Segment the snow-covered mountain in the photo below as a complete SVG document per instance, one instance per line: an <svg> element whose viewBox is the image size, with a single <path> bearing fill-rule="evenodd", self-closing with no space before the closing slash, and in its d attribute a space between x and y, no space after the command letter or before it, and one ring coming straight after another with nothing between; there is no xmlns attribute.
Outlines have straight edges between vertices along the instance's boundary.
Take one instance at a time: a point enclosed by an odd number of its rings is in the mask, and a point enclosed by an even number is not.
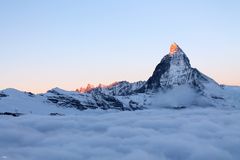
<svg viewBox="0 0 240 160"><path fill-rule="evenodd" d="M208 84L211 83L212 85L219 86L216 82L205 75L201 73L196 69L191 67L190 61L186 55L179 46L175 43L171 45L170 49L170 53L165 56L157 66L153 74L148 80L144 86L139 90L139 92L143 92L155 90L155 91L169 89L179 86L187 84L193 88L200 92L204 92L204 84Z"/></svg>
<svg viewBox="0 0 240 160"><path fill-rule="evenodd" d="M126 81L121 81L119 82L115 82L109 85L104 85L100 84L96 87L95 87L92 85L88 84L86 88L82 87L78 90L79 89L75 90L82 93L96 93L100 92L108 95L115 96L126 96L131 94L135 91L141 88L146 82L147 81L140 81L131 83ZM88 87L91 86L91 88Z"/></svg>
<svg viewBox="0 0 240 160"><path fill-rule="evenodd" d="M81 88L74 91L67 91L57 88L52 89L43 94L34 94L27 92L23 92L13 89L8 89L0 91L0 112L12 112L35 113L75 112L76 110L97 109L101 109L105 110L109 109L126 110L139 110L151 107L163 107L179 109L189 107L199 106L204 107L240 107L240 87L233 87L220 85L212 79L200 72L196 68L192 68L189 59L180 47L175 43L170 46L170 53L166 55L156 67L151 77L146 81L142 81L131 83L126 81L116 82L110 85L100 85L96 87L89 85L85 88Z"/></svg>

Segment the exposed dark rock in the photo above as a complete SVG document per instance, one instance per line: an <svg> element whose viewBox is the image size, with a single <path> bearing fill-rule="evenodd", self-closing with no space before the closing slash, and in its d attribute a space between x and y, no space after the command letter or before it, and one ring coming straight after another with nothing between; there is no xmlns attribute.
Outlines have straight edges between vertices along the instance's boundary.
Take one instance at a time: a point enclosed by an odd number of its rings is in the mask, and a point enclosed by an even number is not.
<svg viewBox="0 0 240 160"><path fill-rule="evenodd" d="M91 106L86 106L82 105L80 101L76 99L75 99L72 97L61 95L57 96L52 96L48 97L48 101L52 102L53 103L59 105L57 106L62 106L71 108L75 108L81 110L85 110L89 108L91 108Z"/></svg>
<svg viewBox="0 0 240 160"><path fill-rule="evenodd" d="M6 97L9 96L3 93L0 93L0 97Z"/></svg>
<svg viewBox="0 0 240 160"><path fill-rule="evenodd" d="M63 95L59 93L55 90L53 89L48 91L47 92L47 93L51 93L57 95Z"/></svg>
<svg viewBox="0 0 240 160"><path fill-rule="evenodd" d="M31 97L32 97L36 96L31 92L23 92L26 94Z"/></svg>
<svg viewBox="0 0 240 160"><path fill-rule="evenodd" d="M58 113L51 113L48 115L53 116L64 116L64 114Z"/></svg>
<svg viewBox="0 0 240 160"><path fill-rule="evenodd" d="M139 105L140 104L131 100L129 101L129 105L131 109L131 110L135 111L133 110L140 110L144 109L144 107Z"/></svg>
<svg viewBox="0 0 240 160"><path fill-rule="evenodd" d="M6 112L0 112L0 115L5 115L9 116L18 117L25 114L22 113L18 113Z"/></svg>
<svg viewBox="0 0 240 160"><path fill-rule="evenodd" d="M126 110L121 102L114 97L112 96L106 95L100 92L92 94L93 98L95 101L97 106L95 107L99 108L98 107L104 110L109 109L115 109L122 110Z"/></svg>
<svg viewBox="0 0 240 160"><path fill-rule="evenodd" d="M186 109L188 107L186 106L176 106L178 107L173 107L173 109L178 110Z"/></svg>
<svg viewBox="0 0 240 160"><path fill-rule="evenodd" d="M222 97L215 96L211 96L213 99L224 100L224 98Z"/></svg>

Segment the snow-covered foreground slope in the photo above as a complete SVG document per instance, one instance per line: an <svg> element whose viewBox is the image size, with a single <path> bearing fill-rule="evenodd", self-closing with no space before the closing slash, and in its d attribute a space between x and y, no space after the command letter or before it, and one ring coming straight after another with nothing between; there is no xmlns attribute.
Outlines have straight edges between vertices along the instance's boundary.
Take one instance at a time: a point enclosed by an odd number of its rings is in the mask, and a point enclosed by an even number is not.
<svg viewBox="0 0 240 160"><path fill-rule="evenodd" d="M43 96L37 95L33 95L29 93L25 92L22 92L15 89L5 89L7 90L0 91L0 95L1 94L6 96L0 96L0 112L16 112L26 114L41 114L46 115L50 113L59 113L70 114L74 113L78 111L76 108L58 107L55 105L47 102L46 98Z"/></svg>
<svg viewBox="0 0 240 160"><path fill-rule="evenodd" d="M136 111L132 112L128 111L123 112L115 111L90 110L81 112L77 115L58 116L56 117L40 115L26 115L15 118L7 116L0 116L0 159L16 160L63 160L67 159L76 160L111 160L115 159L130 160L206 160L240 160L240 110L234 109L194 108L196 109L175 110L165 109Z"/></svg>

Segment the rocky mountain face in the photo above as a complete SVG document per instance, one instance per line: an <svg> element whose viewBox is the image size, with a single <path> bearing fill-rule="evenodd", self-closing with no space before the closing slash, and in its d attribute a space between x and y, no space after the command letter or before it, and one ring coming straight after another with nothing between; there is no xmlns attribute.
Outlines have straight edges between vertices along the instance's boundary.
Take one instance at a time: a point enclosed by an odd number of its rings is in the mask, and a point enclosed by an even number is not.
<svg viewBox="0 0 240 160"><path fill-rule="evenodd" d="M108 85L99 85L98 87L92 88L92 89L85 92L86 93L102 93L113 96L124 96L131 95L136 90L140 89L146 82L144 81L140 81L132 83L125 81L119 81L121 82L116 82L112 84Z"/></svg>
<svg viewBox="0 0 240 160"><path fill-rule="evenodd" d="M217 83L203 74L201 73L196 69L191 67L190 61L186 55L179 46L175 43L171 45L170 49L170 53L166 55L156 67L152 75L148 80L144 86L137 92L139 92L143 93L149 91L156 91L170 89L174 87L187 84L193 88L200 92L203 92L204 87L204 83L215 83L213 84L218 85Z"/></svg>
<svg viewBox="0 0 240 160"><path fill-rule="evenodd" d="M115 109L123 111L126 110L140 110L148 107L154 104L156 106L171 106L183 108L189 105L194 106L230 106L237 107L240 103L240 98L239 100L234 96L232 94L240 93L235 91L240 89L232 89L231 87L221 86L213 80L200 72L196 68L192 68L189 59L180 47L175 43L170 46L170 51L160 62L156 67L151 77L146 81L141 81L133 83L127 82L128 81L115 82L109 85L100 85L96 87L92 85L78 89L75 91L67 91L56 88L53 89L44 94L39 94L35 95L28 92L22 92L11 89L0 91L0 111L2 106L9 107L21 106L27 108L35 104L39 104L36 106L57 106L61 108L72 108L80 110L93 109L101 109L105 110L110 109ZM182 101L182 99L187 99L187 101ZM166 101L166 99L171 99L170 101ZM175 101L178 103L169 103ZM179 97L180 100L175 100ZM189 99L191 100L189 104Z"/></svg>
<svg viewBox="0 0 240 160"><path fill-rule="evenodd" d="M93 90L88 93L82 93L65 91L58 88L55 88L42 95L46 98L46 102L55 104L58 106L65 107L76 108L80 110L93 109L97 109L97 108L105 110L110 109L115 109L124 111L125 110L139 110L143 108L142 106L135 106L131 105L132 102L123 103L117 96L114 96L110 94L107 94L103 92L98 88L97 88Z"/></svg>

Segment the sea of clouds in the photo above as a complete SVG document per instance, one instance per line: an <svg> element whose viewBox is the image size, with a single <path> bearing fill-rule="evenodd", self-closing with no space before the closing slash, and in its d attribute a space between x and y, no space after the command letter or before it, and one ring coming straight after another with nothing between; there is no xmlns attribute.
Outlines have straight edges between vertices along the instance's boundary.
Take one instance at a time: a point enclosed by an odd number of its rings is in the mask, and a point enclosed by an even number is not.
<svg viewBox="0 0 240 160"><path fill-rule="evenodd" d="M210 108L199 108L197 109L186 109L182 110L164 109L152 109L132 112L128 111L124 112L112 111L84 111L77 115L56 116L38 115L26 115L15 118L6 116L0 116L0 159L11 160L108 160L116 159L121 160L211 160L240 160L240 110L225 110Z"/></svg>

